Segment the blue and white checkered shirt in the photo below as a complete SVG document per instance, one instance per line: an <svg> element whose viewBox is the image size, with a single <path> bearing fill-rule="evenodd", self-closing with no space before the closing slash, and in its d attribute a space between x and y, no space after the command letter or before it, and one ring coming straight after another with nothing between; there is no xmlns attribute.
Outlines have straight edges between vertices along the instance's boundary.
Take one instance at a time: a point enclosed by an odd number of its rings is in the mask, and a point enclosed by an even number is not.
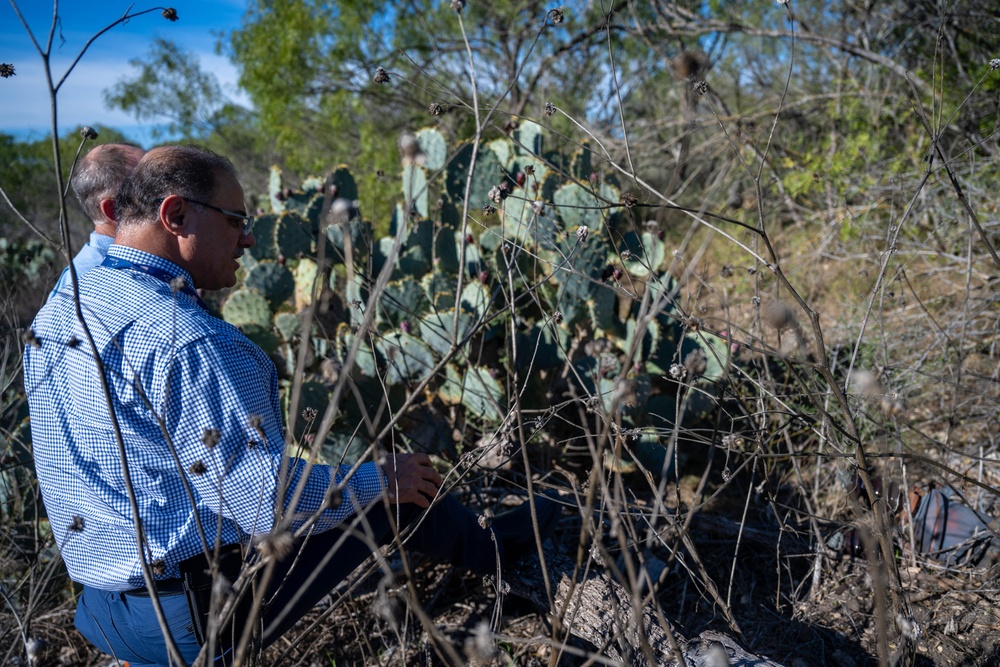
<svg viewBox="0 0 1000 667"><path fill-rule="evenodd" d="M233 326L208 314L190 297L145 272L99 266L80 278L81 308L105 367L145 536L148 561L166 566L161 578L179 577L178 563L202 550L195 513L211 546L219 530L223 544L247 540L249 536L266 532L273 526L284 440L276 370L268 357ZM32 326L40 347L26 346L24 368L36 468L51 527L72 580L110 592L143 586L135 530L116 439L89 343L76 317L71 292L62 289L39 313ZM366 463L344 482L350 468L313 466L295 515L301 522L321 507L332 484L344 483L343 504L323 512L317 525L320 530L332 528L381 495L385 479L375 463ZM191 276L170 261L123 246L112 245L108 253L138 265L147 264L189 281ZM289 487L294 490L306 464L292 458ZM194 512L181 478L189 481L197 508Z"/></svg>

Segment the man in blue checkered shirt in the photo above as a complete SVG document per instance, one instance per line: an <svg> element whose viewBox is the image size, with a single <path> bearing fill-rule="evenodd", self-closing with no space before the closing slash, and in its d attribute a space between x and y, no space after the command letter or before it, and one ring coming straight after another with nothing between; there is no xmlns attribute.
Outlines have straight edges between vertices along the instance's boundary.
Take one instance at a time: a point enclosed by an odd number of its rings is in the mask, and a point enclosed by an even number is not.
<svg viewBox="0 0 1000 667"><path fill-rule="evenodd" d="M41 491L53 532L71 578L82 585L75 621L80 632L99 648L134 667L192 661L206 642L220 664L230 663L244 627L254 627L258 646L272 643L379 546L394 540L393 525L417 524L406 546L482 573L495 572L498 562L511 560L534 543L527 503L483 529L474 514L438 490L442 480L425 455L391 454L383 464L330 467L287 458L275 368L265 353L229 324L208 314L195 289L216 290L234 285L241 254L255 242L241 187L230 161L200 148L171 146L151 150L140 160L116 197L117 236L104 263L79 279L81 324L71 290L58 291L37 317L23 358L35 457ZM274 569L256 583L264 605L258 615L237 604L237 614L255 616L215 630L207 612L224 602L227 587L210 563L234 580L242 563L263 560ZM545 530L559 513L553 501L539 499L534 502L539 529ZM151 577L164 617L160 622L146 577Z"/></svg>

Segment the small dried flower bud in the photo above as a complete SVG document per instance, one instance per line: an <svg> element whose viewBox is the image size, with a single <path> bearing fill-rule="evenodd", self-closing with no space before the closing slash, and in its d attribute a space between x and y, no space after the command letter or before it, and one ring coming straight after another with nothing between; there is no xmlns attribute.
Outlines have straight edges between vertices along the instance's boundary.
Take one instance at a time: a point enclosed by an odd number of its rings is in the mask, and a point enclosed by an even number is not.
<svg viewBox="0 0 1000 667"><path fill-rule="evenodd" d="M483 205L483 212L484 216L490 216L496 213L496 208L489 204Z"/></svg>
<svg viewBox="0 0 1000 667"><path fill-rule="evenodd" d="M535 169L534 165L529 164L524 166L523 173L528 176L533 176L535 173ZM523 185L521 182L519 185Z"/></svg>
<svg viewBox="0 0 1000 667"><path fill-rule="evenodd" d="M695 377L703 375L707 369L707 356L703 349L697 348L688 353L684 360L684 365L688 373L691 377Z"/></svg>
<svg viewBox="0 0 1000 667"><path fill-rule="evenodd" d="M73 515L71 524L68 527L68 531L78 533L84 531L85 521L83 517L77 515Z"/></svg>
<svg viewBox="0 0 1000 667"><path fill-rule="evenodd" d="M633 259L634 255L630 250L626 249L626 250L621 251L620 256L623 261L629 261Z"/></svg>
<svg viewBox="0 0 1000 667"><path fill-rule="evenodd" d="M990 61L990 70L992 71L998 69L1000 69L1000 58L995 58Z"/></svg>
<svg viewBox="0 0 1000 667"><path fill-rule="evenodd" d="M382 84L390 82L390 78L386 71L381 67L377 67L374 75L373 79L376 84Z"/></svg>
<svg viewBox="0 0 1000 667"><path fill-rule="evenodd" d="M274 533L270 533L260 537L256 545L257 551L265 558L272 557L279 561L289 554L294 546L294 537L289 531L284 530Z"/></svg>
<svg viewBox="0 0 1000 667"><path fill-rule="evenodd" d="M670 376L675 380L679 381L685 377L687 370L683 365L675 363L670 366L669 372Z"/></svg>
<svg viewBox="0 0 1000 667"><path fill-rule="evenodd" d="M7 63L0 63L0 77L5 78L9 78L16 75L15 69L13 64Z"/></svg>
<svg viewBox="0 0 1000 667"><path fill-rule="evenodd" d="M98 138L98 132L92 128L88 126L83 126L80 131L81 136L88 140L94 140Z"/></svg>
<svg viewBox="0 0 1000 667"><path fill-rule="evenodd" d="M732 276L732 268L728 265L723 265L720 270L720 275L724 278L728 278Z"/></svg>
<svg viewBox="0 0 1000 667"><path fill-rule="evenodd" d="M80 340L74 335L66 342L67 346L71 348L75 348L79 346Z"/></svg>
<svg viewBox="0 0 1000 667"><path fill-rule="evenodd" d="M220 440L221 434L219 430L212 428L206 428L204 431L202 440L204 445L210 449L216 446Z"/></svg>
<svg viewBox="0 0 1000 667"><path fill-rule="evenodd" d="M315 420L318 415L318 410L314 407L307 407L302 410L302 417L307 420L311 421Z"/></svg>
<svg viewBox="0 0 1000 667"><path fill-rule="evenodd" d="M186 285L186 279L182 276L177 276L170 281L170 287L172 292L176 293L183 290Z"/></svg>
<svg viewBox="0 0 1000 667"><path fill-rule="evenodd" d="M418 139L414 134L407 132L402 132L399 137L397 143L401 154L406 162L414 162L420 153L420 147Z"/></svg>
<svg viewBox="0 0 1000 667"><path fill-rule="evenodd" d="M492 516L487 512L478 516L477 520L480 527L485 530L491 526L492 522Z"/></svg>
<svg viewBox="0 0 1000 667"><path fill-rule="evenodd" d="M27 345L37 348L41 348L41 340L37 338L33 330L28 328L22 335L22 341Z"/></svg>
<svg viewBox="0 0 1000 667"><path fill-rule="evenodd" d="M159 576L163 576L166 572L166 562L162 559L156 559L150 563L151 568L154 575Z"/></svg>
<svg viewBox="0 0 1000 667"><path fill-rule="evenodd" d="M199 459L194 462L190 467L189 470L193 475L200 476L204 474L207 470L206 466L203 461Z"/></svg>
<svg viewBox="0 0 1000 667"><path fill-rule="evenodd" d="M532 203L532 209L533 213L537 216L543 216L545 212L544 209L544 202L541 200L537 200Z"/></svg>
<svg viewBox="0 0 1000 667"><path fill-rule="evenodd" d="M544 112L546 116L553 116L556 112L556 107L550 102L546 102Z"/></svg>
<svg viewBox="0 0 1000 667"><path fill-rule="evenodd" d="M625 207L630 209L635 207L638 202L637 196L633 193L625 193L622 197L622 203Z"/></svg>
<svg viewBox="0 0 1000 667"><path fill-rule="evenodd" d="M412 333L413 328L411 322L408 320L403 320L400 324L400 328L403 333L408 334Z"/></svg>
<svg viewBox="0 0 1000 667"><path fill-rule="evenodd" d="M515 119L508 119L502 126L502 131L506 134L510 134L519 127L519 122Z"/></svg>
<svg viewBox="0 0 1000 667"><path fill-rule="evenodd" d="M259 444L255 439L251 438L247 440L247 448L251 450L255 448Z"/></svg>
<svg viewBox="0 0 1000 667"><path fill-rule="evenodd" d="M456 12L460 13L466 5L466 0L451 0L451 9Z"/></svg>
<svg viewBox="0 0 1000 667"><path fill-rule="evenodd" d="M432 103L429 107L428 112L433 116L440 116L445 113L445 109L440 104L436 103Z"/></svg>
<svg viewBox="0 0 1000 667"><path fill-rule="evenodd" d="M708 91L708 86L707 82L703 81L699 81L694 84L694 91L699 95L705 95Z"/></svg>
<svg viewBox="0 0 1000 667"><path fill-rule="evenodd" d="M585 226L581 225L576 229L576 235L577 241L581 243L585 242L588 236L589 232L589 228Z"/></svg>
<svg viewBox="0 0 1000 667"><path fill-rule="evenodd" d="M164 8L161 13L164 18L169 21L174 22L178 20L178 15L176 9L172 8Z"/></svg>
<svg viewBox="0 0 1000 667"><path fill-rule="evenodd" d="M487 195L490 200L495 204L499 205L503 198L501 194L501 190L499 186L493 186L489 191Z"/></svg>
<svg viewBox="0 0 1000 667"><path fill-rule="evenodd" d="M564 13L562 7L558 7L549 11L548 16L554 24L560 24L564 19Z"/></svg>
<svg viewBox="0 0 1000 667"><path fill-rule="evenodd" d="M563 315L561 311L557 310L558 311L554 311L551 317L553 323L557 324L561 323L563 319Z"/></svg>

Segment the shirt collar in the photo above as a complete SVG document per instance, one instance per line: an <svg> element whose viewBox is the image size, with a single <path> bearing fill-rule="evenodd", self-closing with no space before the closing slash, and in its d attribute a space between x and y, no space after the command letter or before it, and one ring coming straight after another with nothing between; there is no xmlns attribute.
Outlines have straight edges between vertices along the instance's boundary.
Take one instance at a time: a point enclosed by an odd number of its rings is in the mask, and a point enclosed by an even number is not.
<svg viewBox="0 0 1000 667"><path fill-rule="evenodd" d="M168 273L171 278L183 277L187 285L194 286L190 273L165 258L130 247L117 244L112 244L108 249L107 255L112 255L136 264L143 264L151 266Z"/></svg>

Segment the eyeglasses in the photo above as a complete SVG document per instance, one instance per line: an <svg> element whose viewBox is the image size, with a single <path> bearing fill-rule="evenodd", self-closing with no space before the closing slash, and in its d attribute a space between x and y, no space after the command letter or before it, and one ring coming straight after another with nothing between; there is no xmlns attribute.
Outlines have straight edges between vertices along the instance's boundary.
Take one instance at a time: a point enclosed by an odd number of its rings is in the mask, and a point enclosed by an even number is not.
<svg viewBox="0 0 1000 667"><path fill-rule="evenodd" d="M185 201L205 207L214 210L232 218L236 218L243 221L242 230L242 235L246 236L250 234L255 222L255 218L251 215L247 215L223 209L210 204L184 197Z"/></svg>

